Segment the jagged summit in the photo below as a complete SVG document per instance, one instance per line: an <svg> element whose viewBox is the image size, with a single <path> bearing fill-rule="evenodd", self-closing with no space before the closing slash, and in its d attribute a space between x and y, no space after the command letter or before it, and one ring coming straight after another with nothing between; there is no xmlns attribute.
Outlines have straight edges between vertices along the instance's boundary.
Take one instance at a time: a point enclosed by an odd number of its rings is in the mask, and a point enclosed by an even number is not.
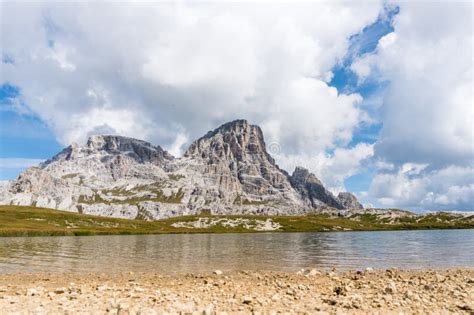
<svg viewBox="0 0 474 315"><path fill-rule="evenodd" d="M288 181L286 174L276 166L274 160L266 150L263 134L259 127L250 124L245 120L236 120L219 127L192 143L186 152L185 157L201 161L205 166L204 172L207 176L212 177L217 184L218 193L222 198L231 202L235 201L239 203L242 198L249 203L267 203L270 199L279 200L283 205L289 198L296 202L298 198Z"/></svg>
<svg viewBox="0 0 474 315"><path fill-rule="evenodd" d="M123 136L113 135L91 135L87 141L86 146L92 150L118 151L132 151L134 146L154 147L151 143L141 140Z"/></svg>
<svg viewBox="0 0 474 315"><path fill-rule="evenodd" d="M122 152L128 153L131 156L142 162L149 161L156 159L163 160L163 159L172 160L174 157L159 146L155 146L148 142L132 138L122 136L108 135L94 135L89 138L86 145L87 148L93 151L103 151L116 154Z"/></svg>
<svg viewBox="0 0 474 315"><path fill-rule="evenodd" d="M192 143L182 158L175 158L159 146L140 140L121 136L109 135L91 136L85 145L72 144L38 167L29 168L6 188L0 191L0 204L31 205L99 215L129 218L155 219L173 216L195 214L205 210L215 214L255 214L278 215L300 214L317 211L329 207L338 209L359 208L360 204L352 194L342 193L337 197L327 190L314 174L303 168L299 167L290 175L278 167L266 149L262 129L243 120L235 120L218 127Z"/></svg>
<svg viewBox="0 0 474 315"><path fill-rule="evenodd" d="M75 143L68 146L55 156L41 164L42 169L43 168L54 162L62 160L68 161L75 159L82 159L94 154L117 156L122 154L131 158L140 163L150 162L162 164L164 160L171 160L175 158L159 146L155 146L148 142L128 137L112 135L94 135L89 138L84 146L81 146Z"/></svg>
<svg viewBox="0 0 474 315"><path fill-rule="evenodd" d="M258 126L249 124L246 120L236 120L225 124L208 133L191 144L184 156L189 157L196 157L207 158L212 160L219 159L224 159L240 161L244 160L248 156L258 156L268 161L269 163L274 164L274 159L267 153L262 130Z"/></svg>
<svg viewBox="0 0 474 315"><path fill-rule="evenodd" d="M347 209L364 209L363 205L359 203L356 197L356 196L349 192L339 192L338 197L339 200L342 206Z"/></svg>
<svg viewBox="0 0 474 315"><path fill-rule="evenodd" d="M249 131L249 129L256 128L260 129L261 128L255 125L251 125L247 120L243 119L238 119L233 121L225 123L222 125L213 130L206 133L201 139L204 138L210 138L214 136L219 133L235 132L236 133L244 133ZM260 132L261 134L261 129Z"/></svg>
<svg viewBox="0 0 474 315"><path fill-rule="evenodd" d="M335 208L340 209L344 208L340 201L329 191L325 188L321 182L315 175L311 173L306 169L302 167L297 167L289 179L293 187L301 194L303 198L307 200L312 207L315 208L325 205Z"/></svg>

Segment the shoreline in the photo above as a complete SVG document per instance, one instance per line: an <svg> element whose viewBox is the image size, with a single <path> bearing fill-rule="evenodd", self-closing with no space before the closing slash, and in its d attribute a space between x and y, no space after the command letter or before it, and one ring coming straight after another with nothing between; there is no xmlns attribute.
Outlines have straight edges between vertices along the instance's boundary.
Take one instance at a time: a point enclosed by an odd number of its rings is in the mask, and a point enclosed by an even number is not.
<svg viewBox="0 0 474 315"><path fill-rule="evenodd" d="M457 230L474 230L474 227L439 227L437 228L410 228L402 229L398 228L394 229L388 229L346 230L336 230L322 231L318 230L294 231L230 231L183 231L160 233L161 232L155 233L101 233L93 234L95 233L63 234L36 234L36 231L24 231L23 234L12 233L12 234L4 233L4 231L0 230L0 238L19 238L26 237L30 238L43 237L85 237L108 236L154 236L177 235L195 235L218 234L224 234L228 235L237 234L278 234L301 233L348 233L355 232L359 233L370 232L394 232L417 231L434 231Z"/></svg>
<svg viewBox="0 0 474 315"><path fill-rule="evenodd" d="M354 313L359 314L371 312L396 313L400 312L419 313L448 313L468 314L474 312L474 268L454 268L439 270L406 270L392 269L382 270L336 271L309 269L295 272L245 271L194 273L148 273L136 272L106 274L102 273L22 273L0 274L0 308L6 313L24 312L45 313L74 313L149 314L195 312L208 314L219 313L279 312L334 313Z"/></svg>

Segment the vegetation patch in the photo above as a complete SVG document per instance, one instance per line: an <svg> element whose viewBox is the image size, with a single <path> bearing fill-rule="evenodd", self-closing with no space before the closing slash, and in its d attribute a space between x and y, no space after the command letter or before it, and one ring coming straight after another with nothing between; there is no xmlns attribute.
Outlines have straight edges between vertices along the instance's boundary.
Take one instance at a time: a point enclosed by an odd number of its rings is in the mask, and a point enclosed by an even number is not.
<svg viewBox="0 0 474 315"><path fill-rule="evenodd" d="M155 234L178 233L244 233L266 231L251 228L269 221L279 228L274 231L287 232L344 231L370 231L393 230L424 229L474 228L474 216L454 217L457 219L452 219L451 215L435 214L422 217L418 220L414 218L410 221L387 224L380 221L373 217L363 217L360 221L352 218L332 217L326 214L315 213L298 216L272 216L234 215L218 216L205 212L200 215L176 217L153 221L117 219L35 207L5 205L0 207L0 236L94 235L117 234ZM190 228L198 220L205 222L217 222L208 226L203 225Z"/></svg>
<svg viewBox="0 0 474 315"><path fill-rule="evenodd" d="M245 199L247 198L242 198L242 196L238 195L234 201L234 205L264 205L268 204L268 201L251 200Z"/></svg>
<svg viewBox="0 0 474 315"><path fill-rule="evenodd" d="M161 188L150 187L148 194L140 195L135 191L129 191L121 189L108 190L104 190L100 193L96 191L92 197L82 195L79 196L78 203L85 204L103 204L112 205L123 204L136 205L141 202L149 201L153 202L172 203L181 203L183 196L184 198L184 193L181 188L176 192L166 195Z"/></svg>
<svg viewBox="0 0 474 315"><path fill-rule="evenodd" d="M73 173L65 175L64 175L60 178L65 179L70 179L75 177L79 175L79 173Z"/></svg>
<svg viewBox="0 0 474 315"><path fill-rule="evenodd" d="M180 174L169 174L168 176L170 180L177 181L180 179L185 178L185 176Z"/></svg>

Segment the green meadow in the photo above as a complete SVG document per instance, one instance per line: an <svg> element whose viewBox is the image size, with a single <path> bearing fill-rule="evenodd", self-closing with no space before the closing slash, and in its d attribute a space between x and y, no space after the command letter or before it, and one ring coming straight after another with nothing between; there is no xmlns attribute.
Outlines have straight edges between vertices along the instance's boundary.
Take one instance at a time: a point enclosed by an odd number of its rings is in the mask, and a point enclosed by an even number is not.
<svg viewBox="0 0 474 315"><path fill-rule="evenodd" d="M176 217L154 221L120 219L96 216L36 207L0 205L0 236L56 236L134 234L201 233L239 233L260 232L242 225L228 226L218 223L209 227L195 228L172 225L178 223L185 224L199 220L216 221L223 219L237 221L244 218L246 222L253 223L270 219L281 226L276 232L309 232L393 230L434 229L474 228L474 216L464 217L440 213L401 219L391 222L374 215L354 215L349 218L336 218L321 214L310 214L299 216L250 216L246 215L230 216L218 216L206 214L191 216Z"/></svg>

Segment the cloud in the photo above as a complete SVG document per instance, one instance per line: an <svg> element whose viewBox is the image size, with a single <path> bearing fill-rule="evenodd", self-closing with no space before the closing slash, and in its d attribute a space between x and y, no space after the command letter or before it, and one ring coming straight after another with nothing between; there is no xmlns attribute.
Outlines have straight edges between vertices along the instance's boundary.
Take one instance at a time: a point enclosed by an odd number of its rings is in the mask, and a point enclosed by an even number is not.
<svg viewBox="0 0 474 315"><path fill-rule="evenodd" d="M317 177L326 185L328 189L337 194L338 192L345 191L344 180L349 177L356 174L369 165L368 163L374 154L373 145L360 143L351 148L337 148L332 154L320 153L314 156L308 155L296 155L276 154L276 162L283 168L290 171L296 167L303 165L316 174Z"/></svg>
<svg viewBox="0 0 474 315"><path fill-rule="evenodd" d="M9 56L12 62L2 64L2 80L20 88L20 100L52 128L61 143L83 142L88 135L105 131L144 139L160 144L176 153L182 153L183 143L200 136L221 123L238 118L244 118L261 125L270 141L278 141L288 154L315 154L349 143L353 130L363 121L364 115L358 105L362 98L356 94L341 94L327 83L332 76L331 68L347 53L350 38L376 19L382 7L380 3L365 3L327 2L290 4L278 3L273 4L149 3L99 3L92 8L84 3L41 3L29 4L8 2L3 5L2 55Z"/></svg>
<svg viewBox="0 0 474 315"><path fill-rule="evenodd" d="M444 3L400 2L400 14L395 17L394 31L381 38L375 53L363 56L352 64L351 69L356 72L362 81L369 79L390 82L385 90L381 118L383 125L375 150L377 156L399 165L406 163L423 163L439 168L451 165L472 165L474 158L474 111L473 100L472 19L471 4L467 2L456 2L449 6Z"/></svg>
<svg viewBox="0 0 474 315"><path fill-rule="evenodd" d="M472 22L472 4L468 2L443 3L399 2L400 12L394 19L394 31L381 38L374 53L365 55L354 61L350 68L358 75L360 85L366 82L388 83L381 94L380 119L383 125L379 138L374 147L374 159L378 174L374 177L368 193L367 201L386 206L408 207L415 209L449 209L474 210L474 135L473 70L472 47L473 43Z"/></svg>
<svg viewBox="0 0 474 315"><path fill-rule="evenodd" d="M371 184L367 197L376 200L380 205L391 207L406 207L421 210L437 210L441 209L462 210L474 210L474 185L473 181L474 175L474 168L468 167L450 166L439 170L429 171L422 171L427 166L421 165L409 165L405 164L395 173L380 173L375 176Z"/></svg>

